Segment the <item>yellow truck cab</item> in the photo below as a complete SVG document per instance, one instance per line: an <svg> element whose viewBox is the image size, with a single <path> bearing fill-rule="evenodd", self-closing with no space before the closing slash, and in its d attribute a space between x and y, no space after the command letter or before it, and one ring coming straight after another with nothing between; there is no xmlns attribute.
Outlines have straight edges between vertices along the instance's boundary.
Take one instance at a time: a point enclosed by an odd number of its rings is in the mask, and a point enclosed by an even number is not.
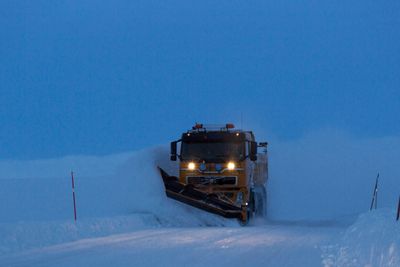
<svg viewBox="0 0 400 267"><path fill-rule="evenodd" d="M267 143L256 143L253 132L234 129L233 123L220 126L207 126L197 123L192 129L182 134L179 140L171 142L171 152L170 159L174 161L179 160L179 177L171 177L162 170L161 171L168 196L192 206L230 218L237 218L242 224L246 224L253 215L260 216L265 216L266 210L266 184L268 176ZM258 147L262 147L263 151L258 154ZM180 143L180 153L178 153L178 143Z"/></svg>

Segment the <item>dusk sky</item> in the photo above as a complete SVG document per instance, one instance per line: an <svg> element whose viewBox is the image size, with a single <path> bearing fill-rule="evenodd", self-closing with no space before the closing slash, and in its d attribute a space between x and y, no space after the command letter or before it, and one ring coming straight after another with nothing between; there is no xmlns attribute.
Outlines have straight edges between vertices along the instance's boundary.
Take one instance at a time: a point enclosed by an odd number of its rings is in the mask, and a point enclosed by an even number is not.
<svg viewBox="0 0 400 267"><path fill-rule="evenodd" d="M168 142L176 138L196 122L211 123L232 122L240 126L242 116L244 128L253 129L264 139L295 140L308 133L322 129L338 129L358 138L376 138L400 135L400 4L399 0L377 1L150 1L101 1L87 0L35 1L1 0L0 8L0 159L25 159L46 158L80 154L102 155L139 149Z"/></svg>

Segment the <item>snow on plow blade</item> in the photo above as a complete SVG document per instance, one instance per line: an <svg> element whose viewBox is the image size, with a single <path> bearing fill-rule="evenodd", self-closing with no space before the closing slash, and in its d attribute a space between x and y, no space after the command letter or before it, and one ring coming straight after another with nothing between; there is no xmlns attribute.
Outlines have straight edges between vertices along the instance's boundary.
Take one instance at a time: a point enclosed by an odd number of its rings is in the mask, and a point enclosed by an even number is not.
<svg viewBox="0 0 400 267"><path fill-rule="evenodd" d="M215 194L209 194L194 188L193 185L186 185L179 182L177 177L173 176L169 176L163 169L159 168L164 183L167 196L176 200L187 204L206 211L228 218L235 218L242 219L242 209L228 202L221 199Z"/></svg>

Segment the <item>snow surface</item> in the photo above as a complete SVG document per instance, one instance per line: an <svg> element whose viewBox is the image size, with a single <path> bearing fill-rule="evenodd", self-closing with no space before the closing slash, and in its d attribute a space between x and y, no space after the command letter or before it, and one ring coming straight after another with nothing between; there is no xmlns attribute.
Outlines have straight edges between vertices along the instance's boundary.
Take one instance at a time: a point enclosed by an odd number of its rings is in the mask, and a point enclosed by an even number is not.
<svg viewBox="0 0 400 267"><path fill-rule="evenodd" d="M4 266L114 266L266 266L321 266L320 247L333 233L337 233L338 229L312 228L293 226L266 226L264 227L250 227L246 228L236 227L169 228L141 229L123 234L109 236L102 238L85 239L70 243L25 252L0 258Z"/></svg>
<svg viewBox="0 0 400 267"><path fill-rule="evenodd" d="M344 266L348 267L365 266L400 266L400 222L395 221L396 214L392 210L386 209L381 209L370 212L361 214L355 223L346 229L345 233L339 239L337 244L327 246L323 255L325 266Z"/></svg>
<svg viewBox="0 0 400 267"><path fill-rule="evenodd" d="M394 207L396 203L399 184L395 162L398 155L397 139L371 140L354 141L341 134L336 134L329 145L317 141L318 137L310 136L296 143L274 143L270 149L270 171L268 211L268 219L259 221L248 227L240 227L235 220L230 220L195 209L167 198L157 169L159 165L171 173L176 172L176 163L168 161L168 146L161 146L139 151L103 157L76 156L59 159L27 161L5 161L0 163L0 237L0 266L202 266L206 265L229 266L243 265L266 266L399 266L400 224L395 222ZM381 171L382 182L379 193L379 206L386 208L371 212L367 212L377 169ZM73 220L72 198L70 174L71 169L75 172L78 215L77 224Z"/></svg>

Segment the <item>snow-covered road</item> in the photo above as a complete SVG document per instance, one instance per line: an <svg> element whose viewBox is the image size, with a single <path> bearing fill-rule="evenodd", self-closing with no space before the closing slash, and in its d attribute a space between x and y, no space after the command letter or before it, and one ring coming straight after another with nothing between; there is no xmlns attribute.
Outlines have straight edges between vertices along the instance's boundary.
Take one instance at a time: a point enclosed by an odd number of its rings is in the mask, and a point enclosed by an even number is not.
<svg viewBox="0 0 400 267"><path fill-rule="evenodd" d="M267 225L254 227L215 227L147 229L99 238L85 239L73 242L18 253L0 258L1 265L10 267L57 266L83 266L110 266L114 267L123 266L309 266L324 266L322 257L324 248L340 235L344 228L338 227L314 227L290 225Z"/></svg>

